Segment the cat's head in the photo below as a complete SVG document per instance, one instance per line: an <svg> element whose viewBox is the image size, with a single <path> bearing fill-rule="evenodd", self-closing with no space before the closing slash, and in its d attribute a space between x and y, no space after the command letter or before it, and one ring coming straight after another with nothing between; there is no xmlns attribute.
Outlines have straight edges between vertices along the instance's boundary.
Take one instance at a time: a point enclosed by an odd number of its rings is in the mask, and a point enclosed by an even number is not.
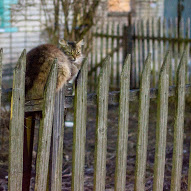
<svg viewBox="0 0 191 191"><path fill-rule="evenodd" d="M73 41L75 42L66 41L63 39L64 40L60 40L59 43L61 47L61 49L68 57L70 61L76 64L81 64L81 63L83 59L82 49L82 45L84 45L84 44L83 40L78 41L80 42L77 42Z"/></svg>

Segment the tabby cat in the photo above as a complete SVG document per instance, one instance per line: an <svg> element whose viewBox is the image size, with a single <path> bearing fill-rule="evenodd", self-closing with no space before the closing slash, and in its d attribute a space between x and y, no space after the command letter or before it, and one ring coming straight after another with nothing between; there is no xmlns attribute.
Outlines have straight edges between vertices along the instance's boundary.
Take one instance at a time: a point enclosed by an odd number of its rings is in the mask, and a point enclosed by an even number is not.
<svg viewBox="0 0 191 191"><path fill-rule="evenodd" d="M64 40L59 40L60 48L54 45L48 44L41 45L33 49L27 53L26 75L25 86L26 97L29 99L38 99L43 97L44 88L53 62L56 57L57 59L58 69L57 86L56 88L58 92L63 86L65 84L69 81L74 79L77 75L80 68L83 60L83 56L82 51L83 40L76 42L68 42Z"/></svg>

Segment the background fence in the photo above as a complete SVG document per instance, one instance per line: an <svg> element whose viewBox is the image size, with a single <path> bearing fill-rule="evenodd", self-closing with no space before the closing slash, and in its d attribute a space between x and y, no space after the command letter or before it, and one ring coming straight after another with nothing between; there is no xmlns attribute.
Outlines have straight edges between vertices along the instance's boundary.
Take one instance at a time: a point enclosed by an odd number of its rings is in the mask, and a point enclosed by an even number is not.
<svg viewBox="0 0 191 191"><path fill-rule="evenodd" d="M140 80L140 75L142 71L145 58L148 53L152 53L151 65L152 69L151 75L152 79L151 87L156 87L158 80L160 68L164 57L164 52L168 49L172 49L170 69L170 83L171 85L175 84L176 78L175 74L180 57L186 44L187 46L187 55L189 59L188 65L186 68L187 84L190 80L190 19L179 21L176 18L172 19L160 19L152 18L145 20L141 20L129 17L127 20L123 19L120 23L119 19L114 21L108 20L101 21L92 29L93 41L90 33L85 38L87 43L91 44L92 46L88 55L89 59L89 87L88 91L95 91L97 80L103 60L109 55L111 56L111 77L110 88L117 90L119 89L120 75L125 57L128 53L132 55L131 80L131 89L135 88L139 88ZM20 13L21 11L19 5L13 7L11 11L14 18L10 20L4 20L5 23L9 21L10 26L0 26L0 41L1 45L4 49L3 79L10 78L18 57L23 47L28 51L32 48L40 44L49 42L50 38L50 27L47 21L45 11L53 11L52 6L52 2L48 1L47 4L46 10L43 9L39 2L29 1L24 12ZM60 36L63 36L63 28L61 26L60 30ZM63 26L61 14L60 25ZM10 32L11 26L14 30ZM21 4L20 7L25 6ZM10 86L11 82L7 84Z"/></svg>
<svg viewBox="0 0 191 191"><path fill-rule="evenodd" d="M129 116L129 102L135 100L139 100L138 137L137 136L136 150L135 183L134 187L136 191L145 190L145 177L147 152L148 134L149 107L151 98L157 98L156 144L155 149L154 179L153 190L163 190L167 127L168 105L168 96L175 96L176 106L174 132L173 157L171 183L171 191L180 190L182 166L184 121L185 95L191 93L191 89L190 85L185 86L185 80L186 66L188 59L185 50L178 65L177 74L176 86L169 87L170 52L167 52L160 70L159 78L158 89L150 89L151 79L151 55L149 54L144 62L143 71L140 77L140 90L134 91L130 91L130 78L131 56L129 55L125 60L120 78L120 92L109 92L110 77L111 71L111 61L109 57L104 61L98 79L97 90L97 94L93 94L87 95L87 86L88 62L84 63L77 81L75 96L66 96L64 103L61 97L56 98L56 103L54 103L55 96L61 96L62 90L59 95L55 95L57 72L56 62L53 64L45 90L45 96L43 100L32 100L25 103L24 86L24 75L26 60L26 53L24 50L14 71L14 82L12 94L9 153L9 190L22 190L22 168L23 154L24 111L29 112L42 111L42 117L39 129L39 139L37 156L36 171L35 190L46 191L50 154L50 148L53 144L52 164L50 168L54 169L51 173L51 190L61 190L62 176L62 162L63 154L62 150L63 132L63 107L69 107L74 106L73 155L72 190L83 190L84 188L85 143L86 131L86 111L87 105L97 104L96 143L95 142L94 190L105 190L106 163L107 143L107 120L108 105L119 103L119 119L115 176L115 191L124 191L126 186L126 171L128 138ZM188 191L191 191L191 170L189 170L188 179ZM52 125L54 120L53 135L53 142L51 143ZM23 183L26 183L26 176L23 176ZM55 114L53 119L54 110L58 115Z"/></svg>
<svg viewBox="0 0 191 191"><path fill-rule="evenodd" d="M97 75L99 72L99 68L102 64L102 62L107 55L111 55L111 61L112 65L111 72L111 81L110 85L115 89L119 89L119 78L123 62L127 54L132 54L131 81L131 88L139 88L140 80L140 76L142 72L143 68L143 64L146 57L148 53L152 53L151 64L151 79L151 87L156 87L159 77L159 72L164 58L164 54L168 49L172 50L171 52L170 67L170 85L174 85L176 81L176 73L178 64L181 56L184 49L186 49L188 60L188 64L186 67L186 83L189 83L190 79L190 41L191 43L190 34L190 17L186 21L182 19L179 23L177 19L160 19L152 18L145 20L130 18L126 23L114 22L101 23L97 28L95 28L93 33L94 39L94 43L92 52L90 57L90 61L91 65L89 74L92 83L96 82Z"/></svg>

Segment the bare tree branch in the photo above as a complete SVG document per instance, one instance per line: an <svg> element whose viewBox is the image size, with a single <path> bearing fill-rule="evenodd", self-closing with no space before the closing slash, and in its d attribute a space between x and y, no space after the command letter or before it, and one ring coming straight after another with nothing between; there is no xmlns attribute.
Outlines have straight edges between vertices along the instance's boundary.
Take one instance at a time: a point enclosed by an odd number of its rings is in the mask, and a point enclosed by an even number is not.
<svg viewBox="0 0 191 191"><path fill-rule="evenodd" d="M85 37L89 36L88 39L93 39L90 37L91 32L91 28L94 26L94 22L97 17L97 13L98 7L100 4L102 0L52 0L54 1L48 0L40 0L42 11L43 9L45 20L45 32L47 32L49 41L50 43L57 44L60 37L61 36L59 35L64 33L64 38L67 40L71 40L76 41L80 40ZM20 3L17 9L16 7L14 11L18 11L16 9L22 14L23 7L26 8L32 5L28 4L25 0L23 1L19 0ZM61 21L61 18L65 19L63 20L65 21ZM37 2L35 1L32 3L34 4ZM85 47L85 49L90 49L86 47ZM22 2L22 6L20 6L21 4Z"/></svg>

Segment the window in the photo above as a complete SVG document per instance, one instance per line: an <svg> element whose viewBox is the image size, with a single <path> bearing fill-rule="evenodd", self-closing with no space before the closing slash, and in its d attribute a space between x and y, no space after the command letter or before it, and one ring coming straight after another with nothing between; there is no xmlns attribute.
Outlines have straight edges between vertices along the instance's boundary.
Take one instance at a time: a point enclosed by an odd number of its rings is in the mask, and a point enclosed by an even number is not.
<svg viewBox="0 0 191 191"><path fill-rule="evenodd" d="M11 12L10 7L11 9L11 4L16 4L17 2L17 0L0 0L0 32L13 32L17 31L17 28L15 28L11 27Z"/></svg>
<svg viewBox="0 0 191 191"><path fill-rule="evenodd" d="M109 12L130 12L131 8L130 7L130 0L109 0L108 3L108 8Z"/></svg>

